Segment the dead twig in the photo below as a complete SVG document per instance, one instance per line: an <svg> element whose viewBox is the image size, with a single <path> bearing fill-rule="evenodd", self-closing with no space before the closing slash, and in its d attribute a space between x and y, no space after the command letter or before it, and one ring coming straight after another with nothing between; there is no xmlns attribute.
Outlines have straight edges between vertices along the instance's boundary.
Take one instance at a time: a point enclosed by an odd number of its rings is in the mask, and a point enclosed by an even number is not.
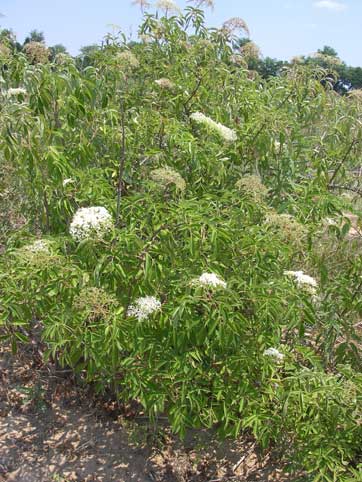
<svg viewBox="0 0 362 482"><path fill-rule="evenodd" d="M350 191L362 196L362 190L360 189L347 186L341 185L330 184L328 187L330 189L337 189Z"/></svg>

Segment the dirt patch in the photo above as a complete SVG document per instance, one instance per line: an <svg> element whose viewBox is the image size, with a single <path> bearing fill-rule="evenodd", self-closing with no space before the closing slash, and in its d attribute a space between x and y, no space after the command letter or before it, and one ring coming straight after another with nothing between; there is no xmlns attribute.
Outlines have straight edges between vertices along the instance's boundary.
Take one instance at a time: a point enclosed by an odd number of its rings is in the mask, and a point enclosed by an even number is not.
<svg viewBox="0 0 362 482"><path fill-rule="evenodd" d="M44 365L40 353L28 347L14 356L4 346L0 351L0 482L66 482L71 481L88 482L92 481L107 482L169 482L292 481L291 477L283 473L281 468L272 460L270 455L261 457L254 442L250 440L227 442L216 441L208 431L194 431L189 433L186 441L182 442L172 435L165 420L161 420L157 426L152 426L142 414L134 414L130 417L111 402L98 399L75 383L70 373L58 370L51 364Z"/></svg>

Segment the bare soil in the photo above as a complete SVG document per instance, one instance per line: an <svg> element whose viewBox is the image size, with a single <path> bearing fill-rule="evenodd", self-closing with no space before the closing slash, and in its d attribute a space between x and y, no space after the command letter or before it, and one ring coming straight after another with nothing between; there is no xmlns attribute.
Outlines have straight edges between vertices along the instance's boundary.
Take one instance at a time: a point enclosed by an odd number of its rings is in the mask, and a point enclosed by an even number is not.
<svg viewBox="0 0 362 482"><path fill-rule="evenodd" d="M70 372L58 370L51 363L43 364L42 355L36 347L28 346L13 356L8 348L0 346L0 482L88 482L92 481L113 482L204 482L253 481L272 482L293 480L269 454L262 456L253 440L219 442L207 431L191 431L184 442L173 436L165 420L161 419L156 428L145 417L131 407L120 407L111 400L101 399L74 381L73 376Z"/></svg>

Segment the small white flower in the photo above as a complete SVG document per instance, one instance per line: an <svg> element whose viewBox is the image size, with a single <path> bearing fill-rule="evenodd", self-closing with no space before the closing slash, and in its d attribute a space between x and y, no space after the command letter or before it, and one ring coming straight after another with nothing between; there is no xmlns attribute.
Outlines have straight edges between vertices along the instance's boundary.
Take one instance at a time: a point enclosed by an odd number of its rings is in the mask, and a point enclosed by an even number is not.
<svg viewBox="0 0 362 482"><path fill-rule="evenodd" d="M23 88L9 88L6 95L11 96L26 95L27 91Z"/></svg>
<svg viewBox="0 0 362 482"><path fill-rule="evenodd" d="M77 241L79 241L90 238L101 238L110 231L113 229L113 220L111 215L106 208L97 206L95 207L81 208L76 212L70 225L70 235Z"/></svg>
<svg viewBox="0 0 362 482"><path fill-rule="evenodd" d="M194 122L202 124L208 127L212 130L218 133L225 141L230 142L234 142L237 140L237 136L236 131L227 127L220 123L216 122L202 113L200 112L194 112L190 117Z"/></svg>
<svg viewBox="0 0 362 482"><path fill-rule="evenodd" d="M71 178L66 178L68 179L64 179L62 184L63 186L64 187L69 184L72 183L76 182L75 181L75 180Z"/></svg>
<svg viewBox="0 0 362 482"><path fill-rule="evenodd" d="M200 286L208 288L216 288L220 287L222 288L226 288L227 286L226 282L219 278L217 274L213 273L204 273L194 282Z"/></svg>
<svg viewBox="0 0 362 482"><path fill-rule="evenodd" d="M284 355L275 348L271 347L264 351L263 355L266 356L273 358L278 361L282 361L284 359Z"/></svg>
<svg viewBox="0 0 362 482"><path fill-rule="evenodd" d="M122 67L127 67L132 69L135 68L135 69L139 67L139 62L136 56L129 50L125 50L117 53L115 59L118 64Z"/></svg>
<svg viewBox="0 0 362 482"><path fill-rule="evenodd" d="M161 78L154 81L160 87L163 89L172 90L175 86L175 84L173 82L166 78Z"/></svg>
<svg viewBox="0 0 362 482"><path fill-rule="evenodd" d="M182 11L181 10L176 3L175 3L171 0L158 0L158 2L156 4L156 8L163 10L167 13L168 12L179 13Z"/></svg>
<svg viewBox="0 0 362 482"><path fill-rule="evenodd" d="M338 224L336 220L332 218L331 218L328 217L324 219L324 223L329 226L337 226Z"/></svg>
<svg viewBox="0 0 362 482"><path fill-rule="evenodd" d="M136 317L140 321L147 319L148 317L161 308L161 302L153 296L148 296L144 297L140 297L128 308L127 312L127 316L131 317L132 316Z"/></svg>
<svg viewBox="0 0 362 482"><path fill-rule="evenodd" d="M23 248L26 251L32 253L38 253L49 254L51 253L50 249L49 242L46 240L39 239L28 245Z"/></svg>
<svg viewBox="0 0 362 482"><path fill-rule="evenodd" d="M245 65L245 62L242 56L238 54L234 54L230 56L230 61L235 64L238 65Z"/></svg>
<svg viewBox="0 0 362 482"><path fill-rule="evenodd" d="M214 0L188 0L189 3L195 3L197 8L199 8L205 5L207 7L214 8Z"/></svg>
<svg viewBox="0 0 362 482"><path fill-rule="evenodd" d="M293 277L295 280L298 286L306 288L311 294L315 294L316 293L316 289L318 285L317 281L312 277L308 275L304 274L304 272L302 271L284 271L284 275Z"/></svg>

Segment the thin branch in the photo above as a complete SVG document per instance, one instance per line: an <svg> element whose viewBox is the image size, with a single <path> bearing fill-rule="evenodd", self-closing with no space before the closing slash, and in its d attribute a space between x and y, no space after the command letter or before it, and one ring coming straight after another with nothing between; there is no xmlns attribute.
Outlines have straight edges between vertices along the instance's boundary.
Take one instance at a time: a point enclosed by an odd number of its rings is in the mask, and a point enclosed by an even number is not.
<svg viewBox="0 0 362 482"><path fill-rule="evenodd" d="M188 113L189 115L189 110L187 106L195 96L197 93L205 76L206 76L206 73L205 73L199 77L198 81L194 89L191 93L187 99L184 103L184 108L187 114Z"/></svg>
<svg viewBox="0 0 362 482"><path fill-rule="evenodd" d="M48 199L45 187L43 187L43 200L45 215L45 227L47 232L51 231L50 230L50 212Z"/></svg>
<svg viewBox="0 0 362 482"><path fill-rule="evenodd" d="M55 99L54 104L54 114L55 128L59 130L62 127L59 116L59 107L57 99Z"/></svg>
<svg viewBox="0 0 362 482"><path fill-rule="evenodd" d="M341 185L329 184L328 187L330 189L338 189L350 191L362 196L362 190L360 189L347 186Z"/></svg>
<svg viewBox="0 0 362 482"><path fill-rule="evenodd" d="M119 227L120 217L120 208L122 193L123 181L123 177L125 161L126 154L125 143L125 113L124 100L121 96L120 106L121 110L121 128L122 138L120 160L119 164L118 177L117 198L116 221L115 223L116 227Z"/></svg>
<svg viewBox="0 0 362 482"><path fill-rule="evenodd" d="M330 186L337 175L339 171L343 165L346 161L349 155L356 143L358 143L358 141L354 139L353 139L347 150L345 154L332 175L329 181L329 184Z"/></svg>

